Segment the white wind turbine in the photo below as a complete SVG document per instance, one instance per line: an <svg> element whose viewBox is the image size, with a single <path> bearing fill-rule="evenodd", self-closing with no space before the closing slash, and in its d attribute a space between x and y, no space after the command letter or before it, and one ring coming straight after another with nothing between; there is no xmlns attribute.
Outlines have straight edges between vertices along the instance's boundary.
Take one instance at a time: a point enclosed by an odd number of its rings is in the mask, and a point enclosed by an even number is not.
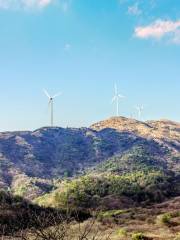
<svg viewBox="0 0 180 240"><path fill-rule="evenodd" d="M55 98L62 94L61 92L58 93L52 96L50 96L50 94L46 91L48 90L43 89L45 90L43 90L45 94L48 98L49 99L49 103L48 103L50 107L50 119L51 127L53 127L54 123L54 98Z"/></svg>
<svg viewBox="0 0 180 240"><path fill-rule="evenodd" d="M139 120L143 120L140 118L142 117L142 113L144 109L144 106L142 105L138 105L140 106L136 106L135 108L137 111Z"/></svg>
<svg viewBox="0 0 180 240"><path fill-rule="evenodd" d="M126 98L124 96L118 93L118 91L117 84L114 85L115 94L113 98L112 99L112 103L116 102L116 112L117 118L119 115L119 103L120 99Z"/></svg>

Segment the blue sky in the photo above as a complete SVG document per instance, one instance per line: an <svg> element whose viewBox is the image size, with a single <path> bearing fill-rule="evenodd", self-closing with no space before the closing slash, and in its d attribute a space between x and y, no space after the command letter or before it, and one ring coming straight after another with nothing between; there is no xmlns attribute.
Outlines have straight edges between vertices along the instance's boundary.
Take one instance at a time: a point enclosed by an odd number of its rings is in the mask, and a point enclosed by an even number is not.
<svg viewBox="0 0 180 240"><path fill-rule="evenodd" d="M15 130L36 129L49 124L48 100L41 90L45 88L52 94L62 90L62 95L55 100L55 124L59 126L88 126L92 123L115 115L115 106L110 104L114 93L114 83L117 82L120 93L127 97L120 102L120 114L128 117L132 115L137 118L135 106L141 104L145 106L143 114L143 119L157 119L168 118L176 121L180 121L180 110L179 106L180 98L180 7L179 0L0 0L0 7L0 108L1 113L0 124L0 131Z"/></svg>

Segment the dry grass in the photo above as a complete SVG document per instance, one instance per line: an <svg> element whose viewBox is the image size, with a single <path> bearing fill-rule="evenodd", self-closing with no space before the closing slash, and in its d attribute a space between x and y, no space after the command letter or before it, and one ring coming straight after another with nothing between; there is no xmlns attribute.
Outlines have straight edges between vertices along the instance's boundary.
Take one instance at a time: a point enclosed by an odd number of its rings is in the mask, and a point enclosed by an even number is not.
<svg viewBox="0 0 180 240"><path fill-rule="evenodd" d="M125 212L117 211L117 216L105 214L106 217L104 219L100 218L97 220L91 219L87 220L82 223L73 222L69 225L68 240L80 240L83 232L88 232L86 240L103 240L107 239L116 240L132 240L132 234L138 232L143 233L147 240L179 240L178 234L180 234L180 196L171 200L161 204L157 204L148 208L137 208L129 209ZM171 215L170 221L167 224L163 222L156 220L161 216L167 213ZM31 238L25 238L29 240L35 238L29 237ZM58 230L57 226L53 228ZM53 240L60 240L57 238ZM53 229L51 226L51 232ZM10 239L15 239L14 237ZM45 230L48 232L48 229ZM52 239L48 238L50 240Z"/></svg>
<svg viewBox="0 0 180 240"><path fill-rule="evenodd" d="M180 234L180 197L179 197L162 204L158 204L153 206L149 208L140 208L132 209L128 212L132 214L121 214L120 219L116 224L113 220L108 219L107 222L105 221L98 223L99 229L105 233L103 234L108 234L112 233L111 236L111 240L132 240L132 234L136 232L143 232L147 239L158 240L174 240L177 235ZM168 213L171 214L171 219L169 224L165 224L157 221L158 216Z"/></svg>

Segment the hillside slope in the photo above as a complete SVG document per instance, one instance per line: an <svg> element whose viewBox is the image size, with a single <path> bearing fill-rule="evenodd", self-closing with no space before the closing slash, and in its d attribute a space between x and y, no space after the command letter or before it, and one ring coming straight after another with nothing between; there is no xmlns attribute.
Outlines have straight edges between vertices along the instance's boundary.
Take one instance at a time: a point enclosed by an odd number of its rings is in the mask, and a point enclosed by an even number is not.
<svg viewBox="0 0 180 240"><path fill-rule="evenodd" d="M106 171L111 170L108 166L108 162L114 162L113 157L118 157L121 161L118 160L118 166L121 165L119 169L115 167L118 173L125 171L127 167L131 173L135 167L130 168L129 162L137 162L138 156L133 149L144 149L148 155L143 161L151 165L151 169L155 166L163 169L163 171L170 171L178 174L180 170L180 124L168 121L158 121L140 122L136 120L120 117L118 118L112 118L95 124L88 128L60 128L56 127L52 128L45 127L32 132L8 132L0 133L0 187L11 190L14 193L32 199L35 197L51 191L56 185L54 179L79 176L92 169L97 170L103 164ZM130 154L125 167L125 160L128 153Z"/></svg>
<svg viewBox="0 0 180 240"><path fill-rule="evenodd" d="M91 126L91 129L93 129L97 131L100 131L107 128L115 129L121 132L123 131L127 132L127 131L135 134L139 136L143 137L147 139L152 139L156 141L164 144L170 148L172 150L179 153L180 149L180 123L175 122L167 120L151 121L144 122L138 121L134 119L130 119L123 117L111 117L113 118L96 123Z"/></svg>

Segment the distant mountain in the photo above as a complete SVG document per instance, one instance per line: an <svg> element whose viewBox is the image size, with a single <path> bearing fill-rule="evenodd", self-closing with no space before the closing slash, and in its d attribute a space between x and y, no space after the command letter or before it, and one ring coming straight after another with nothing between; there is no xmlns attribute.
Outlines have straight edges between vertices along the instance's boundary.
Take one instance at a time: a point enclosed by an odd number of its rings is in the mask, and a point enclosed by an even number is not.
<svg viewBox="0 0 180 240"><path fill-rule="evenodd" d="M0 188L7 189L13 193L32 199L43 194L51 191L58 186L55 179L80 176L88 172L114 172L118 174L131 172L137 170L143 166L149 169L161 169L167 172L171 171L175 174L179 174L180 170L180 124L166 120L142 122L132 119L121 117L115 117L92 125L90 128L71 128L45 127L32 132L8 132L0 133Z"/></svg>

